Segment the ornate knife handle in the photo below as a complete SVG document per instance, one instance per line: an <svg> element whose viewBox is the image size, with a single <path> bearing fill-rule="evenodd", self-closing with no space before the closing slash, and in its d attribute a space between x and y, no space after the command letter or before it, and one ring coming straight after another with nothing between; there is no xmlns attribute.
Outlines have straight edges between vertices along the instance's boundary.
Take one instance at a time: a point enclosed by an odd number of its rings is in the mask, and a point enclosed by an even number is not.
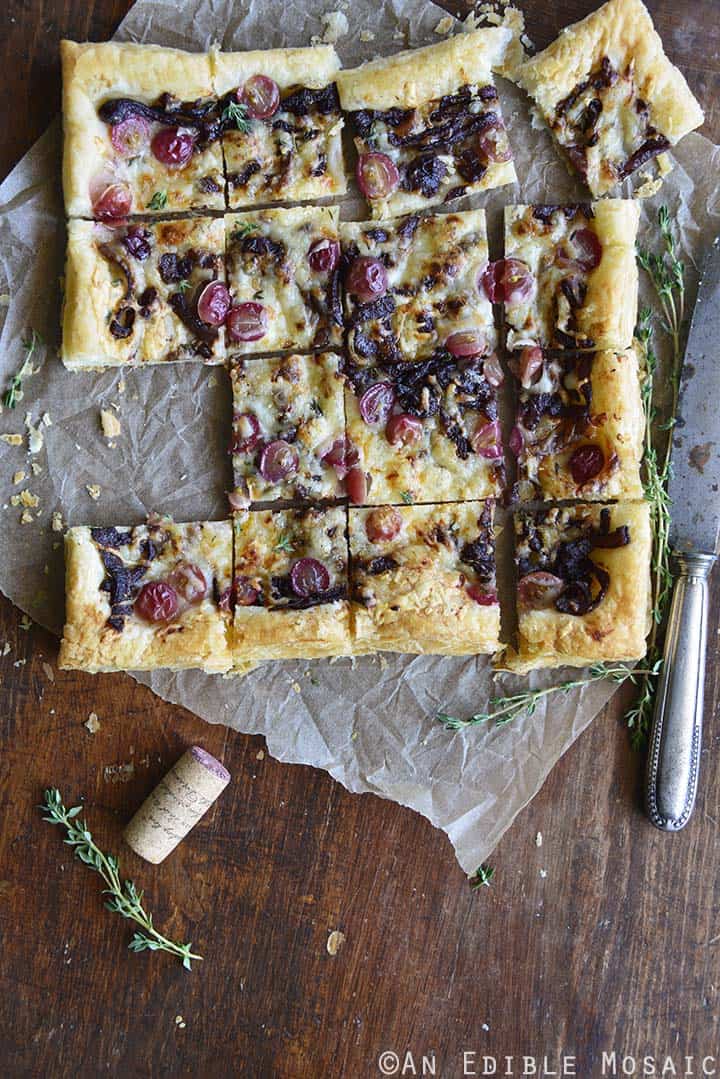
<svg viewBox="0 0 720 1079"><path fill-rule="evenodd" d="M683 829L691 816L697 791L703 712L708 603L708 578L715 559L711 554L677 555L679 574L675 583L665 645L664 664L659 683L648 757L646 784L646 805L649 818L656 827L667 832Z"/></svg>

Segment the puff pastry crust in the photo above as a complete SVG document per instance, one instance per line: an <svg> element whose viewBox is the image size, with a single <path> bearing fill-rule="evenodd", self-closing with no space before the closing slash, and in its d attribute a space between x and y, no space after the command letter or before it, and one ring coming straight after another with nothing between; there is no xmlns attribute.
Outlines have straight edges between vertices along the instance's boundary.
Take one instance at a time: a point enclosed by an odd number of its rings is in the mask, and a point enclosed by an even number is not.
<svg viewBox="0 0 720 1079"><path fill-rule="evenodd" d="M703 112L680 71L669 62L648 11L641 0L611 0L580 22L566 28L550 46L520 67L517 75L520 85L533 97L553 133L575 167L580 169L594 194L604 194L641 165L703 123Z"/></svg>
<svg viewBox="0 0 720 1079"><path fill-rule="evenodd" d="M235 484L234 502L237 507L244 503L285 499L330 499L344 494L336 468L325 458L334 446L343 447L345 426L342 377L337 356L327 353L316 356L291 356L273 359L253 359L236 364L231 371L233 394L233 438L231 447ZM287 467L274 467L270 460L280 454Z"/></svg>
<svg viewBox="0 0 720 1079"><path fill-rule="evenodd" d="M80 369L181 360L221 363L225 355L225 327L215 328L201 323L194 313L193 298L212 279L224 280L224 228L222 219L194 218L109 229L100 223L78 220L69 221L64 290L62 361L68 369Z"/></svg>
<svg viewBox="0 0 720 1079"><path fill-rule="evenodd" d="M249 119L248 130L226 130L222 136L228 187L228 200L231 208L283 201L303 201L344 194L347 189L342 150L342 131L344 124L334 83L341 62L331 45L318 47L227 53L214 52L211 56L216 93L222 95L241 87L252 75L263 75L273 79L281 90L280 108L267 120Z"/></svg>
<svg viewBox="0 0 720 1079"><path fill-rule="evenodd" d="M356 69L338 72L337 81L342 107L349 112L361 163L365 154L382 154L398 171L398 183L387 196L368 197L374 219L401 214L468 194L514 182L516 177L492 75L493 67L500 65L513 36L509 28L496 27L455 36L437 44L372 61ZM492 159L479 150L478 137L493 140Z"/></svg>
<svg viewBox="0 0 720 1079"><path fill-rule="evenodd" d="M484 291L477 288L479 274L488 261L488 250L485 211L481 210L420 217L416 215L375 223L346 221L341 227L345 261L351 267L356 258L372 258L382 261L387 273L387 291L375 302L361 302L346 288L345 309L349 324L348 346L354 361L358 365L391 363L428 357L455 333L476 333L483 344L478 346L478 352L488 352L496 346L496 334L491 305Z"/></svg>
<svg viewBox="0 0 720 1079"><path fill-rule="evenodd" d="M342 507L327 509L240 512L235 515L235 603L233 658L236 665L268 659L309 658L351 654L351 647L347 575L346 513ZM300 559L314 559L321 563L327 573L327 587L323 592L307 595L298 594L291 578L293 568Z"/></svg>
<svg viewBox="0 0 720 1079"><path fill-rule="evenodd" d="M639 205L636 201L605 199L590 206L580 205L562 207L517 205L505 207L505 254L507 259L517 259L529 267L536 285L528 298L506 302L507 347L511 349L532 345L549 348L602 349L624 349L630 346L637 317L638 274L635 253L635 244L639 221Z"/></svg>
<svg viewBox="0 0 720 1079"><path fill-rule="evenodd" d="M219 140L210 142L205 149L196 148L189 162L181 169L168 168L154 156L150 148L151 137L162 125L155 123L148 125L147 137L132 155L120 155L110 139L110 126L98 117L98 108L111 99L128 98L149 106L166 93L184 102L213 96L211 57L153 45L115 42L81 44L62 40L64 154L63 159L63 181L66 210L68 216L93 217L93 191L118 183L126 185L132 197L132 213L151 213L156 210L175 211L202 208L223 209L225 204L222 150ZM166 196L161 207L152 197L159 192Z"/></svg>
<svg viewBox="0 0 720 1079"><path fill-rule="evenodd" d="M164 519L156 525L130 528L92 529L84 526L68 529L65 541L66 575L66 621L59 659L60 668L91 671L173 669L199 668L207 672L227 672L232 664L229 636L231 620L227 603L232 577L232 531L230 521L180 524ZM209 590L205 598L181 609L169 622L149 623L137 615L132 606L143 584L167 579L178 567L188 563L201 569Z"/></svg>
<svg viewBox="0 0 720 1079"><path fill-rule="evenodd" d="M260 295L267 322L267 331L258 341L234 343L228 334L228 355L296 349L321 348L341 344L343 326L340 292L338 209L328 207L300 207L292 209L274 209L225 216L228 285L235 303L255 302Z"/></svg>
<svg viewBox="0 0 720 1079"><path fill-rule="evenodd" d="M645 421L641 398L638 358L635 348L621 352L544 355L542 370L533 374L533 381L520 387L516 425L523 440L517 457L519 498L526 499L634 500L643 498L643 487L640 477Z"/></svg>
<svg viewBox="0 0 720 1079"><path fill-rule="evenodd" d="M520 595L524 592L531 594L530 602L519 603L518 650L506 657L503 667L521 673L540 667L583 666L599 661L632 660L644 657L650 621L650 571L652 539L648 503L622 503L609 507L582 505L565 509L553 509L535 514L517 514L515 519ZM562 613L550 598L547 602L532 596L532 589L523 589L522 580L528 573L557 571L559 557L569 574L578 573L578 561L584 554L577 546L585 539L590 541L589 559L609 575L606 593L595 608L586 614ZM599 546L598 533L625 529L630 542L618 547Z"/></svg>
<svg viewBox="0 0 720 1079"><path fill-rule="evenodd" d="M350 508L349 525L351 559L353 636L357 652L379 650L403 652L458 655L490 653L498 647L500 613L495 586L494 540L492 503L469 502L459 505L383 507L374 510Z"/></svg>
<svg viewBox="0 0 720 1079"><path fill-rule="evenodd" d="M345 412L348 438L358 454L358 465L369 477L364 505L451 501L484 498L501 493L504 480L504 467L495 390L485 375L485 360L474 358L458 364L444 351L418 364L401 363L385 368L346 368Z"/></svg>

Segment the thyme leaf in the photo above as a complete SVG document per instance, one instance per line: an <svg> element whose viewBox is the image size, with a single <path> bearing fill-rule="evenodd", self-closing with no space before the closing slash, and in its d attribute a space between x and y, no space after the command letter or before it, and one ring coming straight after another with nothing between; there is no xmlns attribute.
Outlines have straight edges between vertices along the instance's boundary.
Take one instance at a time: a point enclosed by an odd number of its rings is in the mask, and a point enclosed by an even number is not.
<svg viewBox="0 0 720 1079"><path fill-rule="evenodd" d="M476 890L483 886L490 887L495 872L495 868L484 863L478 867L473 876L469 878L469 882L471 889Z"/></svg>
<svg viewBox="0 0 720 1079"><path fill-rule="evenodd" d="M191 952L191 943L182 944L171 941L154 927L151 914L147 913L142 904L144 893L138 889L132 880L121 880L119 862L113 855L103 853L96 845L85 821L78 819L83 807L79 806L68 809L64 806L60 792L55 788L48 788L44 794L44 803L39 807L46 815L42 818L48 823L62 825L68 837L63 841L72 847L77 858L99 874L107 886L102 893L109 897L105 902L105 907L140 926L140 931L135 932L128 947L133 952L162 950L180 958L185 969L191 970L191 960L201 960L202 956Z"/></svg>
<svg viewBox="0 0 720 1079"><path fill-rule="evenodd" d="M164 190L158 190L153 195L150 201L147 205L147 208L153 210L162 210L167 206L168 198L167 192Z"/></svg>
<svg viewBox="0 0 720 1079"><path fill-rule="evenodd" d="M229 101L221 116L223 122L234 125L240 132L247 133L250 129L250 123L245 105L239 102Z"/></svg>
<svg viewBox="0 0 720 1079"><path fill-rule="evenodd" d="M22 385L24 379L28 377L33 373L32 364L32 358L35 348L43 343L40 334L32 330L29 338L22 342L23 347L26 353L24 361L18 371L11 377L9 385L2 398L2 405L13 410L23 395Z"/></svg>

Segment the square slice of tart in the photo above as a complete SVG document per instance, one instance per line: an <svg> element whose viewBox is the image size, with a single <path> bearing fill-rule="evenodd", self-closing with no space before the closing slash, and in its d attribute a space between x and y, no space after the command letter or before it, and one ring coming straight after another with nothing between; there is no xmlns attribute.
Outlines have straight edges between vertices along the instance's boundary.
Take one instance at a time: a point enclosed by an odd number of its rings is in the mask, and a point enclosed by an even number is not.
<svg viewBox="0 0 720 1079"><path fill-rule="evenodd" d="M441 350L421 363L402 363L382 368L362 368L346 365L346 420L351 469L345 481L350 501L364 505L428 503L490 497L501 492L504 481L504 462L496 394L497 378L502 376L494 356L486 361L477 357L454 361L445 350Z"/></svg>
<svg viewBox="0 0 720 1079"><path fill-rule="evenodd" d="M534 100L568 161L581 174L594 196L603 195L703 123L703 112L680 71L669 62L648 11L641 0L610 0L585 19L566 28L549 47L522 65L517 73L518 81Z"/></svg>
<svg viewBox="0 0 720 1079"><path fill-rule="evenodd" d="M71 369L189 360L211 364L224 362L225 354L225 330L222 324L231 304L225 281L224 256L224 228L222 218L197 218L121 226L111 229L102 223L76 220L69 221L64 293L62 360Z"/></svg>
<svg viewBox="0 0 720 1079"><path fill-rule="evenodd" d="M639 204L631 200L609 199L594 203L563 206L505 206L505 259L491 266L483 282L491 295L504 300L508 348L514 349L529 345L559 349L623 349L630 346L637 317L638 277L635 249L639 218Z"/></svg>
<svg viewBox="0 0 720 1079"><path fill-rule="evenodd" d="M66 579L66 621L59 659L60 668L92 671L174 669L199 668L208 672L226 672L232 665L229 637L231 625L230 599L232 580L232 527L230 521L178 524L168 519L159 519L144 526L95 528L82 526L69 529L65 539Z"/></svg>
<svg viewBox="0 0 720 1079"><path fill-rule="evenodd" d="M371 61L358 68L339 72L337 79L342 108L348 112L358 154L357 180L375 218L397 215L514 182L516 174L492 74L512 39L512 31L501 26L458 35L437 44Z"/></svg>
<svg viewBox="0 0 720 1079"><path fill-rule="evenodd" d="M132 213L183 212L192 209L223 209L225 205L223 161L220 137L222 125L213 91L210 56L152 45L114 42L80 44L67 41L60 42L63 74L63 121L64 135L63 180L67 215L117 221Z"/></svg>
<svg viewBox="0 0 720 1079"><path fill-rule="evenodd" d="M340 247L338 235L338 209L329 207L299 207L291 209L272 209L226 216L227 275L233 306L225 324L229 355L324 347L341 344L343 324L340 291Z"/></svg>
<svg viewBox="0 0 720 1079"><path fill-rule="evenodd" d="M233 430L231 448L235 488L230 500L235 508L243 508L252 502L297 499L314 500L331 499L345 494L342 482L347 472L343 383L337 355L327 353L314 356L291 355L279 358L242 360L231 368L233 396Z"/></svg>
<svg viewBox="0 0 720 1079"><path fill-rule="evenodd" d="M637 355L633 347L622 352L606 351L594 353L547 353L540 349L528 347L509 361L519 380L516 427L509 440L517 456L518 479L517 492L521 499L635 500L644 497L640 474L645 426Z"/></svg>
<svg viewBox="0 0 720 1079"><path fill-rule="evenodd" d="M459 357L487 354L497 345L492 306L479 280L489 261L485 213L483 209L466 212L424 216L414 215L380 222L346 222L341 227L345 273L345 308L349 327L348 348L357 365L395 363L403 359L424 359L442 345Z"/></svg>
<svg viewBox="0 0 720 1079"><path fill-rule="evenodd" d="M414 653L447 654L481 654L493 652L499 645L500 613L495 582L495 543L492 502L473 501L460 504L413 506L382 506L372 509L350 508L351 593L354 646L357 652L380 650Z"/></svg>
<svg viewBox="0 0 720 1079"><path fill-rule="evenodd" d="M331 45L233 53L212 53L215 86L225 124L222 139L227 180L228 202L232 209L281 201L292 202L315 200L344 194L347 188L342 149L343 120L334 79L341 63Z"/></svg>
<svg viewBox="0 0 720 1079"><path fill-rule="evenodd" d="M517 654L509 657L507 668L521 672L540 667L583 666L597 662L640 659L645 655L651 602L650 571L652 540L648 503L636 502L605 507L585 505L515 515L519 631Z"/></svg>
<svg viewBox="0 0 720 1079"><path fill-rule="evenodd" d="M271 659L310 658L350 654L351 648L347 569L346 511L341 506L329 509L309 508L296 510L239 512L235 514L234 623L233 657L236 665Z"/></svg>

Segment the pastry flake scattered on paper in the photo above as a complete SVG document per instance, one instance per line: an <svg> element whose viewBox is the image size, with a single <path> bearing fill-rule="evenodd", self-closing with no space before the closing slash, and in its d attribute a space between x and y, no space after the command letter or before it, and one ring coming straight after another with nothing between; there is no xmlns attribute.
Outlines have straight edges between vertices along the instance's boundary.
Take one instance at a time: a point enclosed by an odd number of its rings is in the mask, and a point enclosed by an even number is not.
<svg viewBox="0 0 720 1079"><path fill-rule="evenodd" d="M59 184L60 128L57 120L0 187L0 297L1 352L0 379L3 388L25 358L22 343L31 328L42 334L41 369L24 383L24 396L15 409L0 412L0 589L35 620L59 633L63 619L63 551L58 525L140 523L151 510L172 514L178 521L224 518L232 479L228 447L231 418L231 388L225 371L192 365L69 375L57 357L65 234ZM506 675L493 682L487 659L388 656L265 664L241 681L193 672L156 672L139 678L168 701L185 706L206 720L266 736L269 750L278 760L322 767L353 792L370 791L419 811L449 835L462 868L470 874L486 858L521 808L535 795L551 768L612 695L615 684L597 683L571 696L553 697L532 716L504 727L483 727L448 733L432 718L439 709L462 716L486 708L489 696L515 686L547 685L564 675L546 671L518 680ZM176 2L139 0L120 28L118 37L198 50L305 45L325 32L324 5L302 0L293 7L292 32L286 32L285 5L278 0ZM486 206L495 252L501 232L503 204L513 201L577 201L582 191L558 158L547 133L532 126L527 98L509 82L498 81L520 183L463 204ZM720 225L720 150L698 135L689 135L674 152L676 164L659 194L644 202L641 238L660 201L667 203L680 228L684 255L690 265ZM336 46L346 66L438 39L435 29L446 13L430 3L359 0L328 5L347 15L348 29ZM114 402L122 402L122 436L107 438L97 417ZM35 508L11 505L14 474L26 472L23 483L38 500ZM26 418L43 433L42 446L29 453ZM360 216L359 202L350 200L342 215ZM22 512L33 514L30 523L20 525ZM87 489L100 490L96 501Z"/></svg>

